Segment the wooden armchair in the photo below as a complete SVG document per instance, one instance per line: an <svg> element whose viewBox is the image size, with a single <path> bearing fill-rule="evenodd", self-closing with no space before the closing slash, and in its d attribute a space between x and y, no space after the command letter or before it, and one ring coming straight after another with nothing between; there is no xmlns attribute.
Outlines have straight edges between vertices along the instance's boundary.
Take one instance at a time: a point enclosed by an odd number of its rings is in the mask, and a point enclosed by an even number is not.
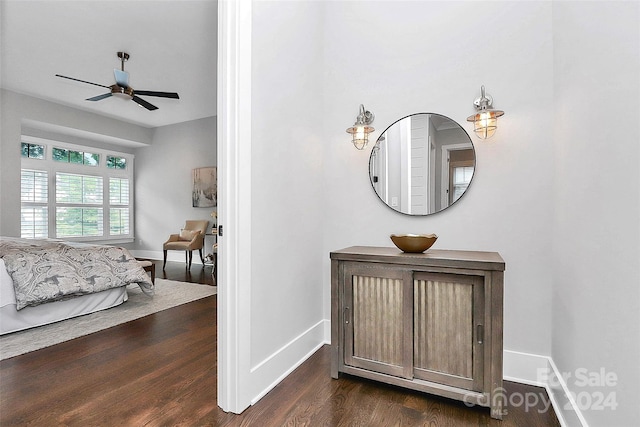
<svg viewBox="0 0 640 427"><path fill-rule="evenodd" d="M192 258L192 251L198 249L201 260L204 267L204 261L202 251L204 243L204 238L209 222L208 220L187 220L184 227L179 234L171 234L168 239L163 245L164 258L163 267L163 271L166 265L167 255L167 250L180 250L185 252L187 267L189 269L191 268Z"/></svg>

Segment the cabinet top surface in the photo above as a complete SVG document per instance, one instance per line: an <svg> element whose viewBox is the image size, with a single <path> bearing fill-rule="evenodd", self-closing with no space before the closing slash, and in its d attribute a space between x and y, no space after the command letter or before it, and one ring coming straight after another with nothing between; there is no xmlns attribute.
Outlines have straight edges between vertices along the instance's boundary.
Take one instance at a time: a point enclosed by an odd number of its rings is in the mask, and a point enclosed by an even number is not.
<svg viewBox="0 0 640 427"><path fill-rule="evenodd" d="M354 246L330 252L330 258L334 260L380 262L395 264L435 266L443 266L453 264L462 267L480 269L505 271L505 263L499 253L495 252L449 250L430 249L423 253L405 253L394 247Z"/></svg>

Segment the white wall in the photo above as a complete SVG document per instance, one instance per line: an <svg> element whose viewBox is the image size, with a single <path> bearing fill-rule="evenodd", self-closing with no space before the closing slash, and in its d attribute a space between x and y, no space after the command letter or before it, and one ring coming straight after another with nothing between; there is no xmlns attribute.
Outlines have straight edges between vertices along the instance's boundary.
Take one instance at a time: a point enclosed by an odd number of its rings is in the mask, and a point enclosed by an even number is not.
<svg viewBox="0 0 640 427"><path fill-rule="evenodd" d="M324 339L322 265L319 260L326 256L322 244L323 223L327 212L323 201L322 124L322 2L260 2L253 3L251 99L252 118L251 132L251 272L250 299L250 372L242 375L248 380L242 394L254 400L269 389L294 366L321 344Z"/></svg>
<svg viewBox="0 0 640 427"><path fill-rule="evenodd" d="M325 26L324 123L324 165L325 216L323 245L324 301L325 318L330 318L330 271L328 255L330 251L353 245L391 246L390 233L436 233L439 237L435 248L498 251L506 261L505 284L505 349L549 355L551 351L551 254L549 249L552 197L553 144L550 135L542 133L539 123L552 123L553 113L548 107L553 102L551 4L547 2L415 2L372 1L368 2L330 2L326 4ZM440 113L458 122L471 134L476 149L477 167L473 182L459 203L437 214L417 218L398 214L380 203L369 183L368 162L372 144L363 151L355 150L344 131L354 120L360 103L376 114L374 140L392 122L411 113L424 112ZM465 118L474 112L473 103L483 83L495 100L493 105L506 111L495 136L487 141L478 140Z"/></svg>
<svg viewBox="0 0 640 427"><path fill-rule="evenodd" d="M49 129L49 136L53 135L51 129L60 134L68 133L84 135L87 144L94 144L98 141L118 141L132 145L143 145L151 143L153 133L151 129L108 118L6 90L1 90L0 95L1 116L0 145L1 158L0 169L0 185L2 189L0 203L0 236L20 236L20 137L24 125L29 127L38 126ZM80 142L77 136L72 136L75 143ZM40 136L46 136L44 131ZM122 151L128 151L125 147Z"/></svg>
<svg viewBox="0 0 640 427"><path fill-rule="evenodd" d="M162 259L162 245L171 233L178 233L188 219L210 220L210 228L213 220L210 213L218 208L192 208L191 190L192 186L192 172L193 168L217 166L216 116L202 119L156 128L153 135L153 145L135 150L135 210L136 241L132 248L136 255ZM168 251L168 259L182 262L186 259L181 251ZM214 243L213 237L207 237L203 256L211 252L210 246ZM201 263L199 256L194 252L193 263Z"/></svg>
<svg viewBox="0 0 640 427"><path fill-rule="evenodd" d="M554 119L555 189L553 228L554 264L552 355L560 372L571 374L566 383L584 409L584 416L590 426L636 426L640 417L640 298L640 88L640 2L555 2L553 6L554 62ZM600 376L600 368L617 377L615 386L581 386L580 368ZM599 392L605 397L613 396L619 405L613 410L604 400L603 410L587 409L600 398Z"/></svg>

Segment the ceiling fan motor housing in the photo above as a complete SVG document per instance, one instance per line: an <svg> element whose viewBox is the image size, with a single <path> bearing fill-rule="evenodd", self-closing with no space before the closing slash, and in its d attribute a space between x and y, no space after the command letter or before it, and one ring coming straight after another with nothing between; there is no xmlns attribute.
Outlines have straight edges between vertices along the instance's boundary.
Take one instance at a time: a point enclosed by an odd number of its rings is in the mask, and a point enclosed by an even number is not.
<svg viewBox="0 0 640 427"><path fill-rule="evenodd" d="M130 87L126 87L115 84L110 87L112 95L127 99L131 99L134 95L134 90Z"/></svg>

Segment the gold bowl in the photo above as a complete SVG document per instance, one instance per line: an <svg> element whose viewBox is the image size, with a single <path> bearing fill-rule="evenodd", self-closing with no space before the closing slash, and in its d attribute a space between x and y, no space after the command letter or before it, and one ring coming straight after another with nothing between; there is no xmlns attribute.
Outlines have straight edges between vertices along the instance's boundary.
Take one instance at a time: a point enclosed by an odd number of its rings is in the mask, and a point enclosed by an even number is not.
<svg viewBox="0 0 640 427"><path fill-rule="evenodd" d="M394 244L401 250L408 253L421 253L429 249L434 244L438 237L437 235L433 234L420 235L410 234L392 234L390 237Z"/></svg>

